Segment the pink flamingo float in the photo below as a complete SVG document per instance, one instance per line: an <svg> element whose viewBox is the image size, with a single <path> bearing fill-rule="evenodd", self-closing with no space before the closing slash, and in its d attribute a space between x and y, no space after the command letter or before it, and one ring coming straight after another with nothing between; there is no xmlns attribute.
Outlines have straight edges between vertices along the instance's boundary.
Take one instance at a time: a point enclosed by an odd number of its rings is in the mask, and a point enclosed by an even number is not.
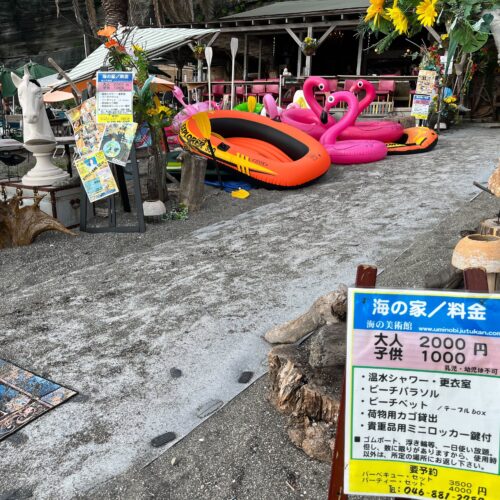
<svg viewBox="0 0 500 500"><path fill-rule="evenodd" d="M314 96L314 88L319 88L320 92L328 88L328 82L324 79L320 77L309 77L304 84L303 90L305 99L311 109L295 108L285 109L280 112L272 96L265 96L263 100L266 111L271 119L279 119L283 122L293 126L307 133L318 140L327 129L333 125L334 121L333 117L322 113L323 109Z"/></svg>
<svg viewBox="0 0 500 500"><path fill-rule="evenodd" d="M214 101L205 101L192 104L187 104L184 100L184 95L181 89L177 86L175 86L172 92L174 96L183 107L183 108L174 118L170 127L168 127L168 132L172 131L175 135L179 133L182 123L191 116L200 112L209 111L209 109L218 110L220 106Z"/></svg>
<svg viewBox="0 0 500 500"><path fill-rule="evenodd" d="M360 121L348 127L337 137L341 140L358 140L369 139L378 140L384 142L396 142L403 136L403 126L397 122L385 121ZM377 95L374 86L366 80L360 79L350 88L350 92L357 93L364 89L366 93L365 97L359 102L357 118L373 101Z"/></svg>
<svg viewBox="0 0 500 500"><path fill-rule="evenodd" d="M358 101L356 97L353 93L346 91L341 91L329 95L325 107L326 114L333 107L342 102L347 103L347 110L342 118L327 130L320 138L320 142L328 152L332 163L337 164L346 164L367 163L377 161L383 159L387 154L387 149L384 143L378 140L337 140L342 132L353 125L358 115Z"/></svg>

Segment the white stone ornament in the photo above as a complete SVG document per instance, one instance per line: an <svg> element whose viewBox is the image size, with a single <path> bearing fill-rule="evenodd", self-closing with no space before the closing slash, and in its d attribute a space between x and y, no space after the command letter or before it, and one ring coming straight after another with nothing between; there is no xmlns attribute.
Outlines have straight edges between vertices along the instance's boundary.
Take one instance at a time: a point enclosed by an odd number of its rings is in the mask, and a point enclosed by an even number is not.
<svg viewBox="0 0 500 500"><path fill-rule="evenodd" d="M42 89L30 81L30 74L27 66L25 66L23 79L11 72L12 81L17 88L19 101L23 111L23 127L24 147L34 155L36 161L35 165L22 179L22 183L27 186L46 186L68 178L69 174L53 164L51 160L52 154L56 146L56 140L51 128L44 106Z"/></svg>

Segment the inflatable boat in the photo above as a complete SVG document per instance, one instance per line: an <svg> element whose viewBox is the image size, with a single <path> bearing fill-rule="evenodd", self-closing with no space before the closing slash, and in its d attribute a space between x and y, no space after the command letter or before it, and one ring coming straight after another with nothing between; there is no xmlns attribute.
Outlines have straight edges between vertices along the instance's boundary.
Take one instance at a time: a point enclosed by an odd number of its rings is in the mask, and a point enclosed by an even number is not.
<svg viewBox="0 0 500 500"><path fill-rule="evenodd" d="M438 141L438 134L432 129L425 127L411 127L403 130L403 135L399 141L400 142L386 143L387 150L389 155L398 155L422 153L432 150L436 145Z"/></svg>
<svg viewBox="0 0 500 500"><path fill-rule="evenodd" d="M330 158L324 147L309 135L293 127L256 114L229 110L208 112L211 128L211 143L215 157L219 163L267 184L288 187L293 187L305 184L323 175L330 168ZM187 149L212 160L212 154L207 140L203 138L194 118L192 116L182 124L179 134L180 143Z"/></svg>

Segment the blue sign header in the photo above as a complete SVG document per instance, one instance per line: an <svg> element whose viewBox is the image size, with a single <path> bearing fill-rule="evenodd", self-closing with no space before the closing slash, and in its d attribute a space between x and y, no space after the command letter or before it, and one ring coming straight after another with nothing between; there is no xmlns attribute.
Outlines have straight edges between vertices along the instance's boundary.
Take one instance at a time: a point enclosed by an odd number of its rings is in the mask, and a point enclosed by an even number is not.
<svg viewBox="0 0 500 500"><path fill-rule="evenodd" d="M392 291L369 292L354 290L354 329L380 330L436 333L500 337L500 295L484 294L484 298L478 295L451 293L433 294L417 293L413 294L399 293Z"/></svg>

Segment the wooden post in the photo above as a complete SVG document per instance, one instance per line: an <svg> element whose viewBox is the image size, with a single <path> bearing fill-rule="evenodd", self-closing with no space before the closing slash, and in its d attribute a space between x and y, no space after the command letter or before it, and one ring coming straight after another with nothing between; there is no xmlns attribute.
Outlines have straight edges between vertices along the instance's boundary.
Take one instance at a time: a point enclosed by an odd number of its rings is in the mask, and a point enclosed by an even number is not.
<svg viewBox="0 0 500 500"><path fill-rule="evenodd" d="M204 182L207 164L207 159L192 154L188 152L182 152L182 166L180 187L179 198L179 202L185 206L189 212L194 212L200 209L203 201L204 187Z"/></svg>
<svg viewBox="0 0 500 500"><path fill-rule="evenodd" d="M312 56L306 56L306 60L305 75L307 77L311 76L312 60ZM311 26L307 28L307 36L311 38L313 37L313 30L312 26Z"/></svg>
<svg viewBox="0 0 500 500"><path fill-rule="evenodd" d="M248 35L249 34L245 33L244 38L244 50L243 71L243 80L248 80Z"/></svg>
<svg viewBox="0 0 500 500"><path fill-rule="evenodd" d="M363 41L364 37L362 34L359 36L358 49L357 54L356 75L361 75L362 58L363 48Z"/></svg>
<svg viewBox="0 0 500 500"><path fill-rule="evenodd" d="M347 496L344 492L344 460L345 438L345 401L346 397L345 390L346 383L345 378L345 370L344 372L344 378L342 386L342 391L335 439L335 443L332 462L331 476L328 500L347 500ZM364 265L358 265L355 284L356 287L370 288L374 288L376 284L377 270L376 266Z"/></svg>
<svg viewBox="0 0 500 500"><path fill-rule="evenodd" d="M297 77L299 77L301 76L302 66L302 50L300 44L298 47L297 72ZM300 36L302 39L302 34Z"/></svg>
<svg viewBox="0 0 500 500"><path fill-rule="evenodd" d="M198 59L197 66L197 71L198 75L197 76L197 80L198 82L202 82L203 80L203 61L202 59Z"/></svg>
<svg viewBox="0 0 500 500"><path fill-rule="evenodd" d="M259 38L259 42L258 63L258 79L261 79L262 58L262 38Z"/></svg>

